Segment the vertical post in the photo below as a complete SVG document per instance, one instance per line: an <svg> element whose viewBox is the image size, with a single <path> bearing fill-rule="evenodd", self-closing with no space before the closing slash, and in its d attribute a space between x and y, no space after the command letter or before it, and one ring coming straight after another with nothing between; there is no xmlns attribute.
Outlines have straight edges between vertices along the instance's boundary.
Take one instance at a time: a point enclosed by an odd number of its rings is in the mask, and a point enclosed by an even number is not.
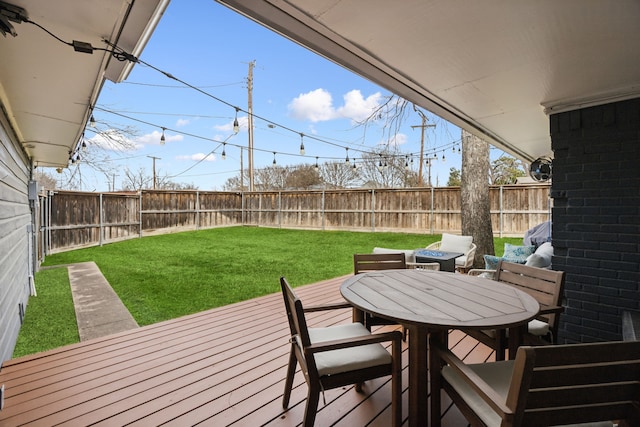
<svg viewBox="0 0 640 427"><path fill-rule="evenodd" d="M369 191L371 191L371 227L373 232L375 232L375 190L373 189Z"/></svg>
<svg viewBox="0 0 640 427"><path fill-rule="evenodd" d="M241 193L241 225L245 225L245 214L246 206L245 193L243 190Z"/></svg>
<svg viewBox="0 0 640 427"><path fill-rule="evenodd" d="M322 192L321 209L321 221L322 229L324 232L325 228L325 191L323 188Z"/></svg>
<svg viewBox="0 0 640 427"><path fill-rule="evenodd" d="M248 157L249 179L249 191L254 192L254 173L253 150L254 141L253 126L252 101L253 79L253 69L255 65L255 60L250 62L249 61L249 66L247 83L248 95Z"/></svg>
<svg viewBox="0 0 640 427"><path fill-rule="evenodd" d="M499 235L501 237L503 237L503 217L504 213L503 198L503 186L500 186L499 195L499 202L500 206L499 219L500 217L499 224L500 224Z"/></svg>
<svg viewBox="0 0 640 427"><path fill-rule="evenodd" d="M430 234L434 234L435 218L435 198L434 187L431 187L430 191L431 199L431 211L430 230Z"/></svg>
<svg viewBox="0 0 640 427"><path fill-rule="evenodd" d="M196 230L200 230L200 203L199 196L200 192L196 190L196 197L195 216L196 214L195 222Z"/></svg>
<svg viewBox="0 0 640 427"><path fill-rule="evenodd" d="M156 166L156 160L160 160L161 158L153 156L147 156L147 157L152 159L153 161L153 189L155 190L157 189L157 185Z"/></svg>
<svg viewBox="0 0 640 427"><path fill-rule="evenodd" d="M103 222L104 218L104 214L103 209L104 209L103 200L103 193L100 193L99 196L99 246L102 246L103 244L104 225Z"/></svg>
<svg viewBox="0 0 640 427"><path fill-rule="evenodd" d="M282 193L280 190L278 193L278 225L280 229L282 226Z"/></svg>
<svg viewBox="0 0 640 427"><path fill-rule="evenodd" d="M142 191L140 191L139 194L139 237L142 238L143 234L143 223L142 214L143 216L142 210L143 206L142 205Z"/></svg>

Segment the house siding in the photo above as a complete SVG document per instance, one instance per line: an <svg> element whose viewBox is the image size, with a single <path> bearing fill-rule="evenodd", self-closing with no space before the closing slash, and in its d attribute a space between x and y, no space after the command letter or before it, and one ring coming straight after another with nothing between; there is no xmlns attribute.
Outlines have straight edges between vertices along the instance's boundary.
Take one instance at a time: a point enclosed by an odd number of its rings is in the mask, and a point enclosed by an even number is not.
<svg viewBox="0 0 640 427"><path fill-rule="evenodd" d="M30 293L30 268L32 264L29 252L31 223L32 219L28 195L28 186L30 171L28 160L21 148L17 145L4 116L0 116L0 362L11 358L21 323L21 313L26 307Z"/></svg>
<svg viewBox="0 0 640 427"><path fill-rule="evenodd" d="M621 313L625 310L640 311L640 98L614 103L555 114L550 117L550 126L554 156L551 194L554 199L552 236L554 248L553 269L566 271L566 309L561 317L559 339L565 343L621 340Z"/></svg>

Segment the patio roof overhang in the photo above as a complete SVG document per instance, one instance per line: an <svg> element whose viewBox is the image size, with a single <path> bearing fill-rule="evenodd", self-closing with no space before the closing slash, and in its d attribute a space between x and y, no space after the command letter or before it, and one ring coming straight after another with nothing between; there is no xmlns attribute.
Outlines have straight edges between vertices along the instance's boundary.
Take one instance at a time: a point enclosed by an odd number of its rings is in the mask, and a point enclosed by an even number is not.
<svg viewBox="0 0 640 427"><path fill-rule="evenodd" d="M375 0L364 2L349 0L216 0L225 5L317 53L353 71L526 161L530 161L551 152L548 114L640 96L640 2L633 0L606 2L598 0L485 1L477 2L442 0L409 0L398 2Z"/></svg>
<svg viewBox="0 0 640 427"><path fill-rule="evenodd" d="M0 36L0 104L17 139L21 144L35 166L67 167L70 153L75 151L91 113L91 109L106 79L116 82L125 79L133 65L128 61L118 61L105 51L95 51L91 54L78 52L36 26L26 22L10 22L17 35ZM67 0L46 1L36 0L6 0L12 5L24 9L29 19L66 42L78 41L90 43L94 48L106 48L105 39L136 56L141 52L170 0L85 0L81 1Z"/></svg>

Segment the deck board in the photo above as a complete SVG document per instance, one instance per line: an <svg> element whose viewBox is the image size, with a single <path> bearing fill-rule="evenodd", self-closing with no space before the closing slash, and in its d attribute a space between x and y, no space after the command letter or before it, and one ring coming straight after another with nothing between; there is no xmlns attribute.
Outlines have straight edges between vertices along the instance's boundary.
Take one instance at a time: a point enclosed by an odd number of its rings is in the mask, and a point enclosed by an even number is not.
<svg viewBox="0 0 640 427"><path fill-rule="evenodd" d="M0 413L0 426L103 425L172 425L259 426L299 426L303 417L307 388L302 375L296 374L289 410L284 411L281 404L289 347L287 343L289 332L281 294L274 294L132 330L63 347L46 352L6 361L0 371L0 384L6 384L5 408ZM390 424L390 379L384 378L366 382L362 395L349 386L325 392L326 404L320 403L315 426L386 426ZM295 288L305 306L344 301L338 292L344 277ZM494 357L492 350L458 331L451 331L449 340L454 352L467 361L482 362ZM325 326L350 322L351 309L307 314L310 326ZM459 411L443 396L443 427L456 426L463 422ZM407 413L407 347L403 346L404 418ZM384 326L380 330L401 329L393 326Z"/></svg>

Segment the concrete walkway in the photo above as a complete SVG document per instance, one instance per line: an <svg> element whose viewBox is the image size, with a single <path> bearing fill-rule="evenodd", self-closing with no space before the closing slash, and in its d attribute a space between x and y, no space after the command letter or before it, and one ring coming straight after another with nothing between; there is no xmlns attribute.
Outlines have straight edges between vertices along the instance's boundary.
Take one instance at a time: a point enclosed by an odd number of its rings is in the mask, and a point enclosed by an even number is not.
<svg viewBox="0 0 640 427"><path fill-rule="evenodd" d="M105 278L94 262L81 263L68 265L68 271L76 315L80 339L82 341L136 328L138 325Z"/></svg>

